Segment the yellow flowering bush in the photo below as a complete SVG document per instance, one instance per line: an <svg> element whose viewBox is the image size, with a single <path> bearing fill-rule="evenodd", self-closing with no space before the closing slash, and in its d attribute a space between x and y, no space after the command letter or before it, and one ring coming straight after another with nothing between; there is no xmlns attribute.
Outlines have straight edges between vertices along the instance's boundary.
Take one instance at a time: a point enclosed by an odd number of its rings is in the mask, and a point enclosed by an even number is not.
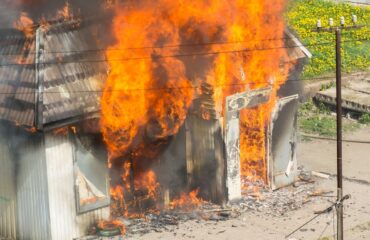
<svg viewBox="0 0 370 240"><path fill-rule="evenodd" d="M343 30L342 35L342 65L344 71L349 72L360 70L370 70L370 7L359 7L350 5L346 3L338 3L322 0L291 0L286 16L289 26L295 30L303 43L311 52L313 56L309 64L304 68L304 77L311 77L326 74L335 71L335 37L334 33L324 33L326 32L317 33L313 31L316 27L317 18L322 21L322 27L329 27L328 19L333 17L334 25L339 25L339 20L341 16L345 16L346 25L352 25L352 15L357 15L358 21L357 25L364 25L366 26L356 31L350 30Z"/></svg>

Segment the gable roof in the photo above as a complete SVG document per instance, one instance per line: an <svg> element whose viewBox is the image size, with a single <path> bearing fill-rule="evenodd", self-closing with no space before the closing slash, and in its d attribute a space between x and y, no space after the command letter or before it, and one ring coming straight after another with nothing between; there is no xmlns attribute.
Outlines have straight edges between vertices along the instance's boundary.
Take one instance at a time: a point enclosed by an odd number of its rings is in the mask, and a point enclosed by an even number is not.
<svg viewBox="0 0 370 240"><path fill-rule="evenodd" d="M104 52L87 52L97 48L94 34L99 34L97 22L87 21L83 24L78 21L54 23L43 30L35 30L33 38L25 38L22 32L15 30L0 30L0 55L6 55L0 62L0 114L3 119L28 127L37 126L40 130L43 126L65 121L69 119L99 111L100 105L99 101L102 88L107 75L107 64L103 61L90 61L104 59ZM40 46L40 52L36 45Z"/></svg>
<svg viewBox="0 0 370 240"><path fill-rule="evenodd" d="M103 33L106 22L95 19L93 20L86 20L82 22L78 20L62 21L53 21L46 28L35 26L32 37L26 38L21 31L13 29L0 30L0 79L0 118L25 127L42 129L46 127L60 126L75 122L99 112L100 108L100 98L105 80L107 76L108 65L105 59L104 51L94 51L100 46L96 41ZM295 36L287 30L284 34L288 37L286 43L289 48L289 58L299 59L312 56ZM44 64L36 64L39 62Z"/></svg>

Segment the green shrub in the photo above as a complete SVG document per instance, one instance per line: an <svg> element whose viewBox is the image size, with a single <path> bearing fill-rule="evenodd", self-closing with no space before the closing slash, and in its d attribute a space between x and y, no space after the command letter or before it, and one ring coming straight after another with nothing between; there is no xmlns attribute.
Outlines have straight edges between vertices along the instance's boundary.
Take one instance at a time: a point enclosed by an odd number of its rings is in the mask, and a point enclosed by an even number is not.
<svg viewBox="0 0 370 240"><path fill-rule="evenodd" d="M362 114L359 119L359 122L363 124L370 124L370 114L366 113L364 114Z"/></svg>

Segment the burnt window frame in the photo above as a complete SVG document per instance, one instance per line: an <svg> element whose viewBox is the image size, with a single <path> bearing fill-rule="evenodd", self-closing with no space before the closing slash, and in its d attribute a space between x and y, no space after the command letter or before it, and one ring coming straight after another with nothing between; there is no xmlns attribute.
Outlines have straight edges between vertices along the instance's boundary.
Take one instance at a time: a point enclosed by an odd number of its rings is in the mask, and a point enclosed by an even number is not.
<svg viewBox="0 0 370 240"><path fill-rule="evenodd" d="M83 148L84 150L90 152L83 145L80 141L78 134L69 129L69 139L72 143L73 173L73 184L75 196L76 212L77 216L83 214L104 208L109 207L111 203L110 190L110 183L109 170L107 165L106 168L106 177L105 175L106 183L106 192L102 192L106 196L104 199L96 201L96 202L83 205L80 204L80 195L79 186L76 184L77 180L77 170L79 170L77 152L79 148ZM90 154L95 157L92 153Z"/></svg>

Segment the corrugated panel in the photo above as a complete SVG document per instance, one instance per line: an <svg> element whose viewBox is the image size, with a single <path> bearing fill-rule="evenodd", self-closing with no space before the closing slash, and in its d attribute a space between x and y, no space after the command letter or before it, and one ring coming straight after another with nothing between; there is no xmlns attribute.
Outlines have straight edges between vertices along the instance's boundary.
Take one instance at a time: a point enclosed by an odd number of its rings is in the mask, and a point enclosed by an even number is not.
<svg viewBox="0 0 370 240"><path fill-rule="evenodd" d="M32 135L25 143L18 147L18 155L16 156L19 161L17 172L17 192L18 214L18 231L19 239L42 240L50 240L49 212L48 207L47 184L47 179L43 144L41 136Z"/></svg>
<svg viewBox="0 0 370 240"><path fill-rule="evenodd" d="M269 136L267 149L268 151L268 155L269 183L273 190L279 188L286 186L293 183L297 176L296 142L297 120L298 95L291 96L279 99L272 113L272 119L268 128L269 132L267 136Z"/></svg>
<svg viewBox="0 0 370 240"><path fill-rule="evenodd" d="M44 57L46 62L50 62L60 61L60 64L51 64L46 67L44 73L44 116L43 123L46 124L99 111L100 107L100 97L107 74L107 64L104 62L88 62L106 58L103 52L88 51L97 48L97 36L93 35L101 25L95 23L77 25L73 21L70 23L57 24L49 28L45 41L45 52L51 52L56 51L61 52L56 54L46 54Z"/></svg>
<svg viewBox="0 0 370 240"><path fill-rule="evenodd" d="M15 122L20 125L33 126L35 94L34 96L35 81L34 66L33 67L34 59L35 44L33 39L26 39L20 31L14 30L0 30L0 54L3 56L0 60L0 92L1 96L0 101L0 117L11 122Z"/></svg>
<svg viewBox="0 0 370 240"><path fill-rule="evenodd" d="M191 180L191 188L200 188L200 196L205 199L218 203L222 203L224 201L225 191L225 186L224 165L225 159L224 144L220 124L218 120L205 120L195 115L188 115L186 122L186 128L188 132L186 138L186 147L190 153L190 156L187 156L187 161L191 160L191 170L190 174ZM188 163L188 169L189 167L189 161Z"/></svg>
<svg viewBox="0 0 370 240"><path fill-rule="evenodd" d="M6 140L6 137L1 135L0 138L0 201L0 237L14 239L16 238L16 203L15 180L15 175L14 162L11 156L10 152L10 148Z"/></svg>
<svg viewBox="0 0 370 240"><path fill-rule="evenodd" d="M99 28L102 29L102 24L97 21L92 21L85 23L73 22L59 22L51 24L43 40L44 46L44 53L41 57L41 62L51 63L43 65L42 71L43 77L41 84L43 84L44 102L42 123L47 124L96 112L100 110L100 96L107 73L107 62L88 62L106 58L103 52L86 51L93 49L105 47L97 45ZM34 126L35 92L36 84L35 65L35 37L27 40L19 30L1 30L0 35L0 54L4 55L0 60L0 118L26 126ZM28 64L27 66L17 64Z"/></svg>
<svg viewBox="0 0 370 240"><path fill-rule="evenodd" d="M64 240L85 236L89 227L98 220L109 218L109 208L105 208L79 215L76 214L76 208L74 186L73 152L73 147L67 136L57 136L51 133L45 135L47 167L49 198L51 235L53 240Z"/></svg>

